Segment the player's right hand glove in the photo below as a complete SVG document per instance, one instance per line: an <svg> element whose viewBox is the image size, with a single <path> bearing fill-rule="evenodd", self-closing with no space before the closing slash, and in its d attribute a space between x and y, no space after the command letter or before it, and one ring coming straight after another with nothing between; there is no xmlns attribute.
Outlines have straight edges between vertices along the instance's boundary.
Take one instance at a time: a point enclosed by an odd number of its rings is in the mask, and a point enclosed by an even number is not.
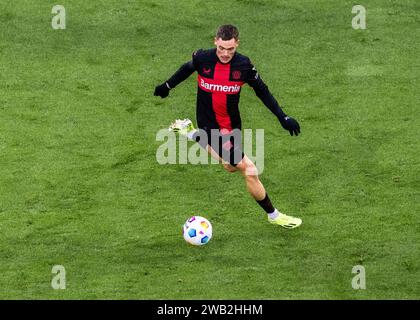
<svg viewBox="0 0 420 320"><path fill-rule="evenodd" d="M287 129L292 137L294 133L297 137L300 132L300 128L299 124L294 118L287 116L280 118L280 122L282 126L286 131Z"/></svg>
<svg viewBox="0 0 420 320"><path fill-rule="evenodd" d="M165 81L164 83L155 87L154 96L161 96L159 97L164 98L168 96L169 94L170 89Z"/></svg>

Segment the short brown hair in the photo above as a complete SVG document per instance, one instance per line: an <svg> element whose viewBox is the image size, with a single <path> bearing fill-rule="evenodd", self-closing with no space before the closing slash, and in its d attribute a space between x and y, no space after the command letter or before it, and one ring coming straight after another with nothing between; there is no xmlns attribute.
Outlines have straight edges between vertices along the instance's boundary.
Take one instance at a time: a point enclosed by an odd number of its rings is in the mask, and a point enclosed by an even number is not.
<svg viewBox="0 0 420 320"><path fill-rule="evenodd" d="M239 38L239 32L237 28L237 27L227 24L229 25L221 25L218 29L216 35L216 39L218 39L220 38L225 41L233 38L236 40L240 39Z"/></svg>

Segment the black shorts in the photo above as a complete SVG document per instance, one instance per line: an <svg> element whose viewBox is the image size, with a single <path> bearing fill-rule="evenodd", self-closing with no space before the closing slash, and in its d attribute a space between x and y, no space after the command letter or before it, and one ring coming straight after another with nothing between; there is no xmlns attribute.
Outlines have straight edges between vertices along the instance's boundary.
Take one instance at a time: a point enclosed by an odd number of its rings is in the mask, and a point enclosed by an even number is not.
<svg viewBox="0 0 420 320"><path fill-rule="evenodd" d="M240 129L235 129L228 133L221 133L218 129L206 130L200 129L198 134L195 135L197 141L204 149L209 145L218 154L220 158L229 163L230 165L235 166L244 158L244 154L242 148L242 135Z"/></svg>

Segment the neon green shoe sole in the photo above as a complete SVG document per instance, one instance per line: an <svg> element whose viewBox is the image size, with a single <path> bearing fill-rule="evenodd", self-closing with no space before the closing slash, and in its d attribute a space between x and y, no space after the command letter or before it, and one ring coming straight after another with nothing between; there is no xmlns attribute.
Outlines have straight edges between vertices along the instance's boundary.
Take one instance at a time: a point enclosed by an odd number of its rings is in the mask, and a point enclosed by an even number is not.
<svg viewBox="0 0 420 320"><path fill-rule="evenodd" d="M182 135L186 136L189 133L196 131L196 130L191 120L187 119L182 119L184 120L177 119L170 125L169 130L179 134Z"/></svg>
<svg viewBox="0 0 420 320"><path fill-rule="evenodd" d="M272 219L268 217L268 221L272 224L280 225L281 226L288 229L292 229L298 227L302 224L302 220L299 218L297 218L280 213L278 217L274 219Z"/></svg>

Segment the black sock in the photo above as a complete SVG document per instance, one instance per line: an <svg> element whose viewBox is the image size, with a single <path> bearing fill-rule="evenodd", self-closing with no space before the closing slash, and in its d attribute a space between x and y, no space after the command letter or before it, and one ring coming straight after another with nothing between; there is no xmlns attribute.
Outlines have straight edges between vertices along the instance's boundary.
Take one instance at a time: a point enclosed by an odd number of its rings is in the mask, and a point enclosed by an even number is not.
<svg viewBox="0 0 420 320"><path fill-rule="evenodd" d="M273 213L275 210L275 209L272 204L269 198L267 192L266 195L264 199L256 202L265 210L267 214Z"/></svg>

